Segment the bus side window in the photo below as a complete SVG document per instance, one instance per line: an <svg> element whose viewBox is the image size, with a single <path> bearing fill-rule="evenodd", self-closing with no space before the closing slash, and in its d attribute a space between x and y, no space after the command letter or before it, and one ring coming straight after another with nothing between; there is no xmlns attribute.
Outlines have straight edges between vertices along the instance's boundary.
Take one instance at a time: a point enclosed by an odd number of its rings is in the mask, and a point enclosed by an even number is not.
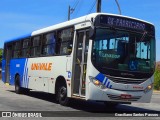
<svg viewBox="0 0 160 120"><path fill-rule="evenodd" d="M42 43L42 54L46 56L49 55L54 55L55 53L55 46L56 42L55 33L53 32L54 33L49 33L44 36Z"/></svg>
<svg viewBox="0 0 160 120"><path fill-rule="evenodd" d="M58 39L57 50L59 45L60 49L58 52L61 54L59 55L67 55L71 54L73 45L73 28L67 28L69 29L65 29L59 32L58 35Z"/></svg>
<svg viewBox="0 0 160 120"><path fill-rule="evenodd" d="M62 41L61 38L61 32L57 32L57 36L56 47L56 51L55 49L56 54L60 55L58 54L60 54L60 50L61 42Z"/></svg>
<svg viewBox="0 0 160 120"><path fill-rule="evenodd" d="M30 55L30 39L28 38L29 39L24 39L23 42L22 57L29 57Z"/></svg>
<svg viewBox="0 0 160 120"><path fill-rule="evenodd" d="M21 41L18 41L14 43L14 52L13 57L16 58L20 58L22 55L21 50L22 44L21 46Z"/></svg>
<svg viewBox="0 0 160 120"><path fill-rule="evenodd" d="M41 46L40 48L41 42L41 37L40 36L36 36L32 38L31 41L31 57L36 57L40 56L40 50Z"/></svg>

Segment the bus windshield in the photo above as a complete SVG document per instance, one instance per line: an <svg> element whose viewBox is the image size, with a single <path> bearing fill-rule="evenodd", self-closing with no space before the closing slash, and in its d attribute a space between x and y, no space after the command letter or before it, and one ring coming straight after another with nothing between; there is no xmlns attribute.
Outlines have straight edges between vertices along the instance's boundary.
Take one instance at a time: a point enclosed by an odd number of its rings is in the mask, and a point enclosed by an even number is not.
<svg viewBox="0 0 160 120"><path fill-rule="evenodd" d="M142 33L138 33L125 31L117 30L113 30L105 28L97 28L95 37L93 41L92 54L92 61L95 67L100 70L108 69L109 70L127 71L133 73L138 72L149 73L153 73L154 71L155 51L155 41L154 37L148 35L147 32Z"/></svg>

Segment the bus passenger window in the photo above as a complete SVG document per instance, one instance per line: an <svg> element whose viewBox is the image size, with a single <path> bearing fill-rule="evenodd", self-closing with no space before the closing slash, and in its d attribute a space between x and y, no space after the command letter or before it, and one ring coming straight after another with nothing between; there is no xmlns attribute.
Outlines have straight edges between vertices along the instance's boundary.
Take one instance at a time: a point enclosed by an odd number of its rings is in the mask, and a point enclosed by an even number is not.
<svg viewBox="0 0 160 120"><path fill-rule="evenodd" d="M22 57L29 57L30 55L30 39L27 39L23 40L23 46L22 53Z"/></svg>
<svg viewBox="0 0 160 120"><path fill-rule="evenodd" d="M55 53L59 55L60 54L60 50L61 42L62 41L61 38L61 32L58 32L57 37L55 50Z"/></svg>
<svg viewBox="0 0 160 120"><path fill-rule="evenodd" d="M21 56L21 49L22 45L21 47L21 41L17 41L19 42L15 42L14 47L14 52L13 57L16 58L20 58Z"/></svg>
<svg viewBox="0 0 160 120"><path fill-rule="evenodd" d="M37 37L33 37L31 43L31 47L32 45L31 50L31 56L34 57L32 56L37 57L40 55L40 49L41 39L40 38L42 37L38 36L35 36Z"/></svg>
<svg viewBox="0 0 160 120"><path fill-rule="evenodd" d="M60 55L67 55L71 54L72 50L73 42L73 28L67 28L69 29L65 29L59 32L58 34L59 40L58 38L59 42L58 40L59 44L58 43L57 46L59 45L60 49Z"/></svg>
<svg viewBox="0 0 160 120"><path fill-rule="evenodd" d="M55 34L53 33L49 33L45 35L43 40L42 53L44 55L54 55L55 53L55 42L56 44Z"/></svg>
<svg viewBox="0 0 160 120"><path fill-rule="evenodd" d="M71 54L72 49L72 45L71 45L67 42L63 42L61 45L60 53L63 55Z"/></svg>

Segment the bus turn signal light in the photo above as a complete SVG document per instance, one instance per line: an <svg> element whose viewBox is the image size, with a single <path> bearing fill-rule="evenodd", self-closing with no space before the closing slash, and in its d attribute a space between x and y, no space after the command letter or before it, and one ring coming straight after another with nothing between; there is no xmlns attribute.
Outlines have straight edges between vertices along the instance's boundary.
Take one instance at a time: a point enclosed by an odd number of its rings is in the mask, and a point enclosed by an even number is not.
<svg viewBox="0 0 160 120"><path fill-rule="evenodd" d="M107 88L98 80L93 77L89 76L90 81L96 86L102 89L103 89Z"/></svg>
<svg viewBox="0 0 160 120"><path fill-rule="evenodd" d="M149 85L147 88L150 90L152 87L152 85Z"/></svg>
<svg viewBox="0 0 160 120"><path fill-rule="evenodd" d="M100 85L100 82L97 80L95 80L94 83L96 85Z"/></svg>
<svg viewBox="0 0 160 120"><path fill-rule="evenodd" d="M148 85L144 91L146 93L153 89L153 84L149 84L151 85Z"/></svg>

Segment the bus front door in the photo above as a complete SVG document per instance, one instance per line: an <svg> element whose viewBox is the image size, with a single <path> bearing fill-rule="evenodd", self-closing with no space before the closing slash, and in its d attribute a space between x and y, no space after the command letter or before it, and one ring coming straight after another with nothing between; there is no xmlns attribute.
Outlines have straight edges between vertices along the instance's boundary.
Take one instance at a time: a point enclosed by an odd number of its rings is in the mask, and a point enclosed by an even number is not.
<svg viewBox="0 0 160 120"><path fill-rule="evenodd" d="M85 96L86 79L87 62L88 51L89 41L89 32L85 30L86 31L82 30L84 31L79 31L77 34L76 46L75 49L76 47L75 55L76 53L74 60L75 62L74 67L73 71L74 69L74 74L73 81L74 79L73 84L74 82L73 89L73 94L75 94L79 96Z"/></svg>

